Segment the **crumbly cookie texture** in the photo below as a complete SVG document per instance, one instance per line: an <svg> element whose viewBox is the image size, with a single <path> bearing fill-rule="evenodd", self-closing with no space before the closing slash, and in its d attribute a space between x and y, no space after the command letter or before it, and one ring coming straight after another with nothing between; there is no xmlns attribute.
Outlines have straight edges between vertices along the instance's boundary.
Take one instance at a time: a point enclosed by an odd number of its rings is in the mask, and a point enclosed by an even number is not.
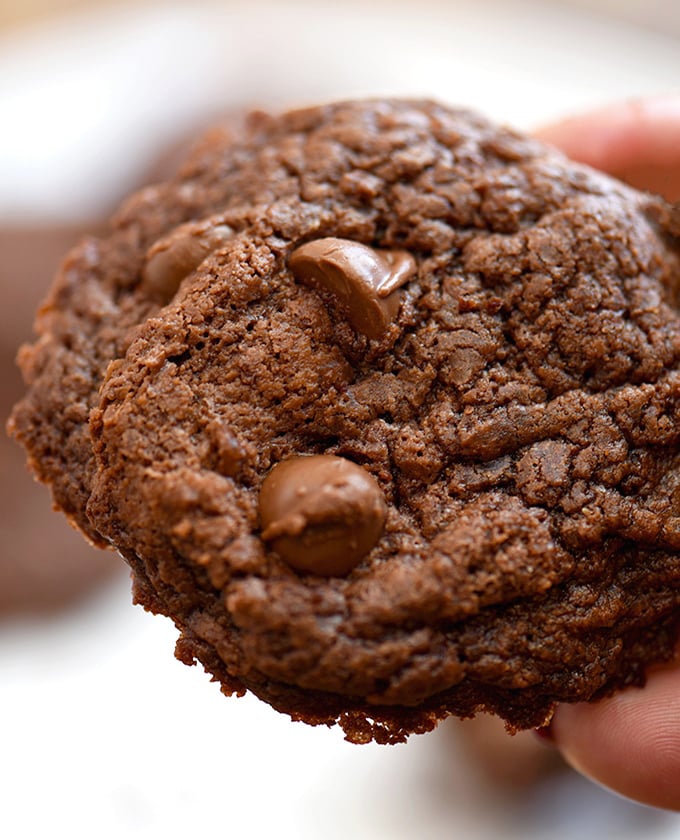
<svg viewBox="0 0 680 840"><path fill-rule="evenodd" d="M644 667L671 657L680 617L680 238L679 210L566 159L556 151L474 115L429 102L360 100L273 116L255 114L233 136L216 129L199 144L175 178L134 195L114 218L109 238L85 240L67 256L36 324L41 339L19 359L29 388L10 421L38 476L52 487L55 501L92 542L114 546L132 566L136 602L172 618L181 632L175 654L189 665L199 660L229 694L250 691L299 721L341 725L350 741L398 742L448 716L494 711L514 730L546 724L557 703L593 699L644 680Z"/></svg>

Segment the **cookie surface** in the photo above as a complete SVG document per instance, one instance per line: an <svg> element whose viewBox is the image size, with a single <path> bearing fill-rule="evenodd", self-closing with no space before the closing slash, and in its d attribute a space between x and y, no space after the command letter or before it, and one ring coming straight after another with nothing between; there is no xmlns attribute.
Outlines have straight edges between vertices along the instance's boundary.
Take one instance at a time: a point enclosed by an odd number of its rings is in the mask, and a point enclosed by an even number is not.
<svg viewBox="0 0 680 840"><path fill-rule="evenodd" d="M590 699L644 679L644 666L671 656L680 614L680 318L680 223L676 209L563 158L557 152L475 116L426 102L338 103L272 118L256 114L235 138L215 130L196 149L175 179L135 195L117 215L109 239L85 241L67 257L37 324L43 338L20 358L30 390L11 421L39 476L52 485L56 502L95 543L113 545L133 567L136 601L173 619L180 631L176 655L189 664L199 659L228 693L249 690L298 720L341 724L350 740L396 742L447 715L494 711L516 728L542 725L558 702Z"/></svg>

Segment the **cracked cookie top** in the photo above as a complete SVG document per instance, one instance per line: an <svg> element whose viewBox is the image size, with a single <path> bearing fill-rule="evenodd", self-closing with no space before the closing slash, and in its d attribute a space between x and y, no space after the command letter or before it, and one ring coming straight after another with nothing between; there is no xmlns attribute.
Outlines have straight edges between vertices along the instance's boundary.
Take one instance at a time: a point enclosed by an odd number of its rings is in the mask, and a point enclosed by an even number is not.
<svg viewBox="0 0 680 840"><path fill-rule="evenodd" d="M310 723L340 721L352 740L396 741L450 713L498 712L514 727L541 725L557 701L588 699L642 678L645 663L669 657L680 612L680 369L678 210L574 163L541 144L470 114L427 102L346 102L272 117L255 114L235 137L216 129L200 143L173 181L141 191L122 208L107 240L87 240L66 259L37 325L43 338L20 359L31 390L12 419L39 475L53 486L56 501L91 539L115 546L133 567L137 600L172 617L181 631L178 656L201 660L229 692L250 689L278 708Z"/></svg>

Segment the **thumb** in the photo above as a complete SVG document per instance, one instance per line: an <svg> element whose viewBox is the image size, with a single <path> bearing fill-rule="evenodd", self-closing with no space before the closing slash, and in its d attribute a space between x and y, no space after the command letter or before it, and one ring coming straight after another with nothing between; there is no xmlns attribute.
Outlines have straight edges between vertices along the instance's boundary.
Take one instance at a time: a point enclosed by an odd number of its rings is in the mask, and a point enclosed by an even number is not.
<svg viewBox="0 0 680 840"><path fill-rule="evenodd" d="M651 806L680 811L680 663L653 670L644 689L631 688L598 702L559 706L550 730L557 746L569 764L582 774L625 796Z"/></svg>

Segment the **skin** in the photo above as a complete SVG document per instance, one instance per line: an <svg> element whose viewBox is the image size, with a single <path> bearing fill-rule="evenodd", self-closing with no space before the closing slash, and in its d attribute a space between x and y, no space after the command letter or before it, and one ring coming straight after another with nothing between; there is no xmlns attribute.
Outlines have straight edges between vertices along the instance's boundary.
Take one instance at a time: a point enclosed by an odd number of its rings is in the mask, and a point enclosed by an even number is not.
<svg viewBox="0 0 680 840"><path fill-rule="evenodd" d="M645 689L630 689L594 704L565 705L558 708L549 731L550 737L570 765L585 776L622 795L650 806L680 811L680 644L674 662L651 670ZM608 172L639 188L659 192L672 201L680 201L680 95L615 104L598 111L570 118L536 132L540 138L561 148L571 157Z"/></svg>
<svg viewBox="0 0 680 840"><path fill-rule="evenodd" d="M634 100L609 106L587 114L571 117L537 131L537 137L559 147L572 158L610 173L640 189L658 192L673 201L680 201L680 95Z"/></svg>

